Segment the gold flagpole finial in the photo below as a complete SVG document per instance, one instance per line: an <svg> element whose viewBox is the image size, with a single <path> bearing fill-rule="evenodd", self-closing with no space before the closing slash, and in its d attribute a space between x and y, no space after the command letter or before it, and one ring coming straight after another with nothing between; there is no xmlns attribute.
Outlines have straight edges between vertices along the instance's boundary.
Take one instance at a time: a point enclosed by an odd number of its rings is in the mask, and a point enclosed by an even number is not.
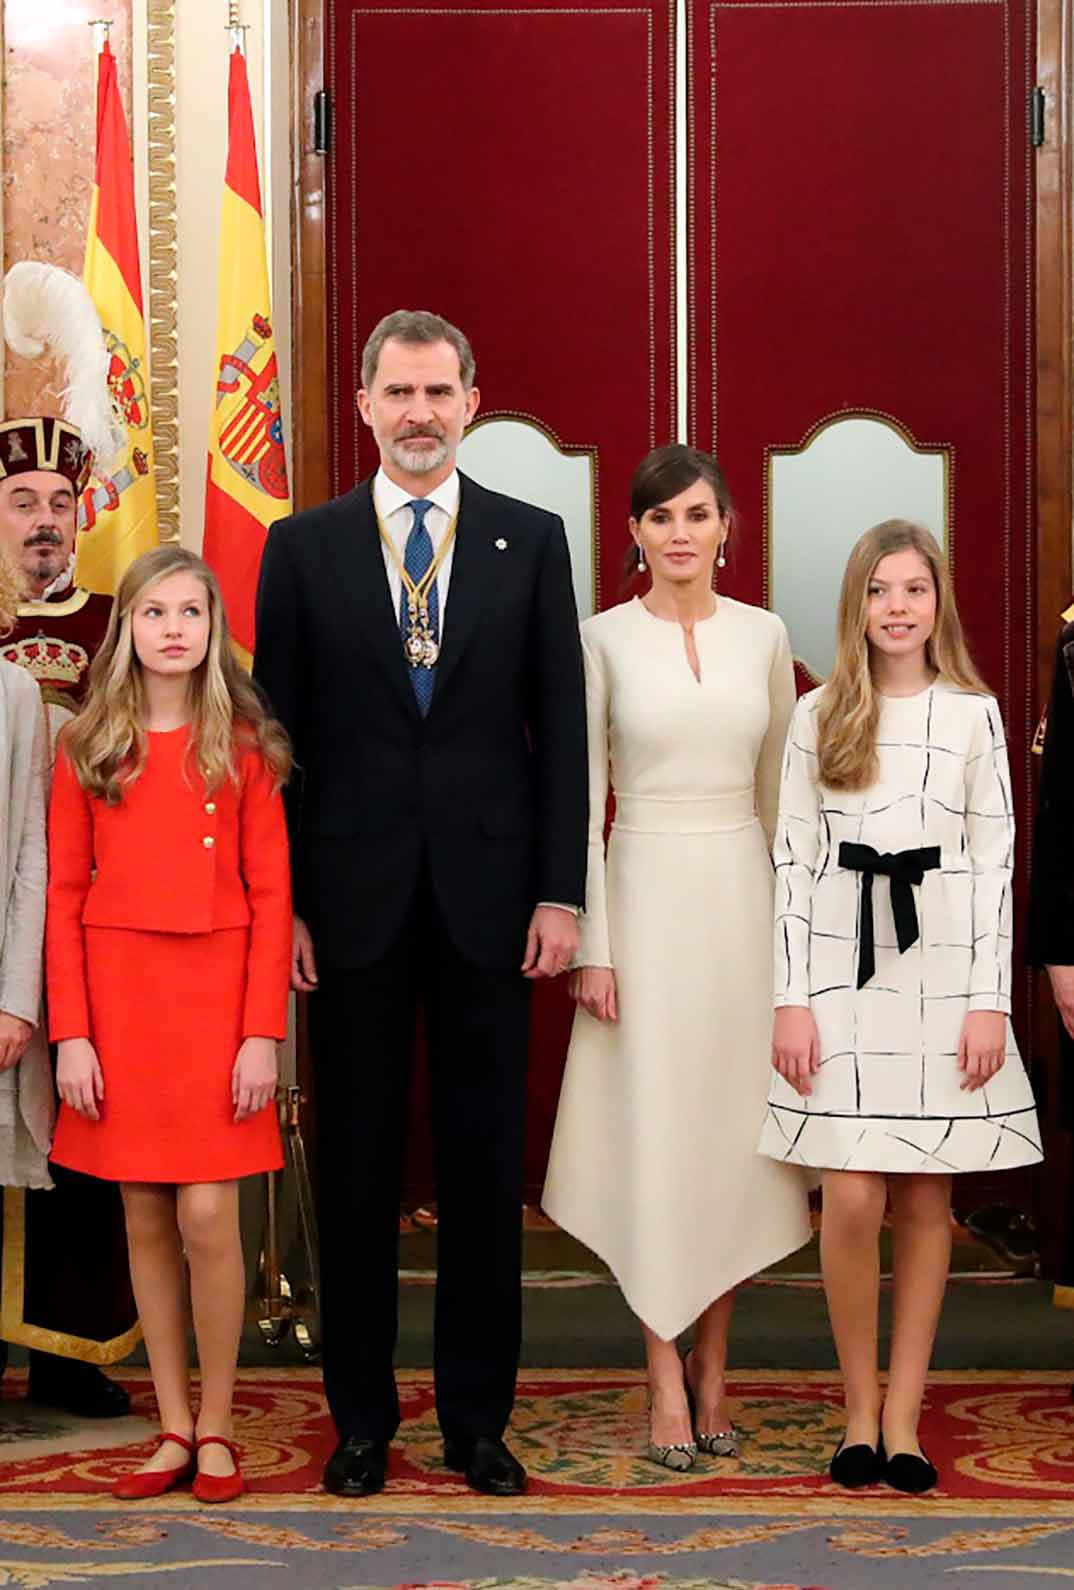
<svg viewBox="0 0 1074 1590"><path fill-rule="evenodd" d="M238 50L245 56L245 35L248 30L240 21L240 0L228 0L228 22L227 29L232 50Z"/></svg>

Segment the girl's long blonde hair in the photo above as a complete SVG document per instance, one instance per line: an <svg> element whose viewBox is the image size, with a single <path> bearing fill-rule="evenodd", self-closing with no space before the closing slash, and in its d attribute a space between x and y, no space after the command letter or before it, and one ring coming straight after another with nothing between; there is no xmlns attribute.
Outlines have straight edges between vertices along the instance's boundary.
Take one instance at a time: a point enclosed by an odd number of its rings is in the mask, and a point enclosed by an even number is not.
<svg viewBox="0 0 1074 1590"><path fill-rule="evenodd" d="M150 588L177 572L195 575L206 588L211 629L206 656L189 677L188 698L191 711L189 749L209 791L228 778L238 781L236 752L257 745L278 786L285 782L291 769L291 749L284 728L270 715L258 691L233 654L220 587L211 569L199 556L177 545L168 543L138 557L122 577L102 644L91 666L86 704L62 738L83 789L113 806L121 800L124 787L137 779L145 764L147 745L145 722L147 707L143 670L133 645L132 618L135 607Z"/></svg>
<svg viewBox="0 0 1074 1590"><path fill-rule="evenodd" d="M0 639L8 635L15 626L22 597L21 582L18 568L5 550L0 550Z"/></svg>
<svg viewBox="0 0 1074 1590"><path fill-rule="evenodd" d="M833 673L823 689L817 719L819 780L833 789L856 790L869 786L878 776L876 741L880 704L872 679L867 635L869 586L880 560L891 554L912 548L929 564L936 593L936 619L925 650L929 664L945 682L968 691L989 693L972 662L964 637L946 560L935 538L927 529L908 521L893 518L865 531L852 550L843 576L838 609L836 658Z"/></svg>

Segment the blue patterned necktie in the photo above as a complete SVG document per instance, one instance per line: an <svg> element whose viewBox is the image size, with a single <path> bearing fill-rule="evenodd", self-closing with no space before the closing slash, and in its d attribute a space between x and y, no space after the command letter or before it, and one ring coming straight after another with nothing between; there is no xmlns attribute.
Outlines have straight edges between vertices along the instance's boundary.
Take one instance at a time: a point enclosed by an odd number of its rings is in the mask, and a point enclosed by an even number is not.
<svg viewBox="0 0 1074 1590"><path fill-rule="evenodd" d="M418 585L429 569L433 560L432 540L424 522L426 514L433 504L429 499L416 499L409 504L413 512L413 523L405 546L404 567L411 579ZM434 691L436 668L419 666L410 668L411 681L419 709L423 717L428 714ZM439 640L438 592L435 579L427 597L429 620L433 635ZM404 642L411 630L405 586L401 593L400 610L400 628Z"/></svg>

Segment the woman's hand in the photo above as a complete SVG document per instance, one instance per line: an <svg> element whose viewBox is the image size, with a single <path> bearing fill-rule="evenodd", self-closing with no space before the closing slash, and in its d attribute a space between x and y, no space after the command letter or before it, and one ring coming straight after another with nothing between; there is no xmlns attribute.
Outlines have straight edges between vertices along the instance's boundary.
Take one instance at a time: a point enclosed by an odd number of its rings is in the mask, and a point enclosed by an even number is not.
<svg viewBox="0 0 1074 1590"><path fill-rule="evenodd" d="M809 1007L786 1006L777 1008L774 1015L772 1050L772 1065L800 1096L807 1097L812 1093L811 1077L820 1070L820 1042L815 1020Z"/></svg>
<svg viewBox="0 0 1074 1590"><path fill-rule="evenodd" d="M33 1026L21 1018L5 1012L0 1012L0 1072L6 1071L16 1064L22 1057L28 1045L33 1032Z"/></svg>
<svg viewBox="0 0 1074 1590"><path fill-rule="evenodd" d="M571 973L568 982L568 991L571 997L596 1019L603 1022L616 1023L618 1019L616 974L612 968L584 966Z"/></svg>
<svg viewBox="0 0 1074 1590"><path fill-rule="evenodd" d="M232 1095L235 1106L234 1122L237 1124L250 1118L264 1108L275 1095L278 1071L276 1040L264 1037L248 1037L242 1043L232 1072Z"/></svg>
<svg viewBox="0 0 1074 1590"><path fill-rule="evenodd" d="M103 1074L93 1044L86 1038L60 1040L57 1047L57 1065L56 1082L60 1098L79 1114L92 1121L100 1120L98 1105L104 1098Z"/></svg>
<svg viewBox="0 0 1074 1590"><path fill-rule="evenodd" d="M1048 973L1056 1006L1067 1033L1074 1039L1074 966L1049 965L1046 969Z"/></svg>
<svg viewBox="0 0 1074 1590"><path fill-rule="evenodd" d="M958 1064L964 1075L960 1086L962 1090L975 1091L988 1082L1005 1063L1007 1016L1002 1012L979 1010L966 1013L959 1044Z"/></svg>

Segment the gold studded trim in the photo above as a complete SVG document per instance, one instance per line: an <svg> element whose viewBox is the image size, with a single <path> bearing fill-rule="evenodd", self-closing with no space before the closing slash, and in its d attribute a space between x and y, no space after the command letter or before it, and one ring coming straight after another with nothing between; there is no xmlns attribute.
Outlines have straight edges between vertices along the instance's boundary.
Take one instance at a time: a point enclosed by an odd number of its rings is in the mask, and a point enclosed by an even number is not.
<svg viewBox="0 0 1074 1590"><path fill-rule="evenodd" d="M149 181L148 238L149 283L148 319L154 459L160 539L178 541L180 532L179 375L178 334L178 246L176 176L175 98L176 94L175 53L176 0L147 0L147 146Z"/></svg>

